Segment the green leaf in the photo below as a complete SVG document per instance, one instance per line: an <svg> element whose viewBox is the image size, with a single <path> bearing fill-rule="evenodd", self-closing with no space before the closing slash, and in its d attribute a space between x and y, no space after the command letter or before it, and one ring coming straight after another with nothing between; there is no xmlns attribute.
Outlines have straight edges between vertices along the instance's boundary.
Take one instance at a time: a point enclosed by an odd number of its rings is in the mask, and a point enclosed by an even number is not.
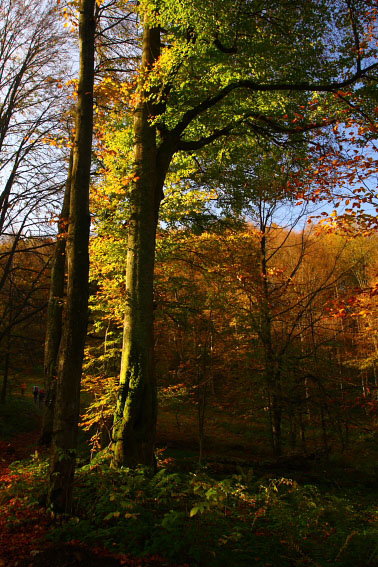
<svg viewBox="0 0 378 567"><path fill-rule="evenodd" d="M198 514L199 510L199 508L200 507L196 506L192 508L190 512L190 517L192 517Z"/></svg>

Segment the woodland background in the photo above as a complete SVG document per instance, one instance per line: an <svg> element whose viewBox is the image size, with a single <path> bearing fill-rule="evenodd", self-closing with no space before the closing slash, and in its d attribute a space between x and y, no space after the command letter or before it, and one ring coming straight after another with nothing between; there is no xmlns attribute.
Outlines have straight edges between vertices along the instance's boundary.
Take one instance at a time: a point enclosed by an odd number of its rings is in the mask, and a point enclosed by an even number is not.
<svg viewBox="0 0 378 567"><path fill-rule="evenodd" d="M378 342L377 165L377 7L370 1L311 2L279 1L268 7L264 2L204 3L202 13L195 2L125 2L121 0L41 3L39 13L25 0L0 0L0 369L2 373L0 419L2 473L0 565L47 566L59 555L58 565L184 565L376 565L378 560L376 494ZM130 314L134 291L127 277L133 269L146 314ZM90 264L88 289L83 266L79 279L71 266L89 249ZM134 328L138 363L125 355L127 339ZM34 404L31 390L35 384L47 391L46 404ZM150 242L144 238L152 225L157 229ZM80 131L85 131L87 150L81 144ZM137 260L129 258L143 241ZM75 256L75 229L81 252ZM143 279L152 265L154 277ZM79 290L79 303L70 297Z"/></svg>

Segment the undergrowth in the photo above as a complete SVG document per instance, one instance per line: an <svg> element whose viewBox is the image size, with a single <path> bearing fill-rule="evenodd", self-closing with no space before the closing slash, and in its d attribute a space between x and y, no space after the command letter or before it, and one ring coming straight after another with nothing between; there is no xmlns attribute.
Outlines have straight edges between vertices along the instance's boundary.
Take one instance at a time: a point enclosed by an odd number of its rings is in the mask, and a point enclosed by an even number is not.
<svg viewBox="0 0 378 567"><path fill-rule="evenodd" d="M323 492L315 485L301 485L288 478L258 480L250 469L221 479L213 479L205 469L184 473L162 468L153 477L144 469L115 471L109 467L107 458L103 454L76 472L74 515L68 519L57 518L48 536L52 540L81 541L91 545L101 545L118 552L141 556L158 554L175 563L214 567L231 565L264 567L275 566L283 567L296 566L370 567L378 564L378 516L371 503L360 505L357 493L339 494ZM19 482L12 483L6 490L22 500L25 505L36 505L47 473L46 464L36 457L28 463L15 463L12 467L12 474L20 476Z"/></svg>

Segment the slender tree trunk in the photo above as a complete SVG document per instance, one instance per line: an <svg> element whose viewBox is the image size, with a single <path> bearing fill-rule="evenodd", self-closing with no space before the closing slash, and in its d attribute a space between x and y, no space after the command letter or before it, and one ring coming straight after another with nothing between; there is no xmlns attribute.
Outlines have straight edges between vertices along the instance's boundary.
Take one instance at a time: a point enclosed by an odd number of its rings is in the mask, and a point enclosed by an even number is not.
<svg viewBox="0 0 378 567"><path fill-rule="evenodd" d="M113 427L113 467L126 466L133 467L139 464L154 466L154 449L157 413L157 397L153 355L153 281L158 208L161 196L162 185L158 167L155 126L150 123L154 105L148 101L149 92L143 91L143 84L149 71L157 60L160 52L160 33L158 28L149 28L145 25L143 37L143 51L140 75L139 97L134 114L134 178L130 199L130 218L128 228L128 247L126 273L126 289L127 301L125 310L123 343L119 393Z"/></svg>
<svg viewBox="0 0 378 567"><path fill-rule="evenodd" d="M89 192L93 120L94 45L95 31L95 0L80 0L80 69L75 132L74 153L67 248L68 274L66 315L60 351L54 418L50 472L49 501L55 511L71 512L73 480L76 458L77 435L80 399L80 383L87 326L89 255L88 251L90 219L89 210Z"/></svg>
<svg viewBox="0 0 378 567"><path fill-rule="evenodd" d="M276 458L282 454L282 437L281 433L282 411L282 395L281 374L279 361L274 350L272 335L272 315L270 306L271 298L269 287L269 281L267 259L267 238L265 222L261 218L260 225L260 230L261 234L260 247L261 282L262 296L262 307L260 335L264 350L265 366L265 379L269 390L270 406L270 421L272 445L273 453Z"/></svg>
<svg viewBox="0 0 378 567"><path fill-rule="evenodd" d="M299 412L299 417L300 433L302 448L305 453L307 452L307 448L306 431L306 422L303 418L303 414L301 410Z"/></svg>
<svg viewBox="0 0 378 567"><path fill-rule="evenodd" d="M9 390L8 385L9 371L10 357L11 335L11 327L9 327L7 335L6 346L6 350L4 364L3 383L2 385L1 400L2 405L6 402L7 390Z"/></svg>
<svg viewBox="0 0 378 567"><path fill-rule="evenodd" d="M280 377L275 377L273 387L274 392L272 396L272 419L273 441L273 453L275 457L279 457L282 453L282 433L281 429L282 419L282 394Z"/></svg>
<svg viewBox="0 0 378 567"><path fill-rule="evenodd" d="M290 446L293 451L296 448L297 434L295 416L294 411L292 406L290 406L289 415L289 421L290 433L289 431L290 437Z"/></svg>
<svg viewBox="0 0 378 567"><path fill-rule="evenodd" d="M9 324L8 329L6 333L6 350L4 362L4 368L2 389L0 402L3 404L6 402L6 398L8 386L9 370L10 359L11 339L12 322L13 314L12 286L12 279L9 282L9 316L8 320Z"/></svg>
<svg viewBox="0 0 378 567"><path fill-rule="evenodd" d="M198 378L198 385L197 383L198 391L198 417L199 439L199 465L202 465L204 456L205 429L205 417L206 413L207 393L207 382L202 375L202 382L201 379L201 372Z"/></svg>
<svg viewBox="0 0 378 567"><path fill-rule="evenodd" d="M58 232L51 272L51 279L47 317L47 321L44 356L44 370L46 398L45 408L43 416L42 430L40 439L40 443L49 446L51 442L53 424L57 371L58 356L62 330L62 325L66 259L66 234L70 203L70 192L72 180L73 156L73 149L71 149L68 172L63 204L58 225Z"/></svg>
<svg viewBox="0 0 378 567"><path fill-rule="evenodd" d="M320 406L321 423L322 431L322 438L324 451L327 458L328 458L329 452L328 437L325 418L325 414L324 409L322 403Z"/></svg>

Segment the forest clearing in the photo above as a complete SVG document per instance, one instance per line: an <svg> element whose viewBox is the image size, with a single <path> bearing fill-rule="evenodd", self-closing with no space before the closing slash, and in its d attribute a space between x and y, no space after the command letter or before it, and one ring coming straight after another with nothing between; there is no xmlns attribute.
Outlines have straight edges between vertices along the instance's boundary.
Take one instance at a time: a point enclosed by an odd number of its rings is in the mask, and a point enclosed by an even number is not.
<svg viewBox="0 0 378 567"><path fill-rule="evenodd" d="M201 0L42 0L37 11L30 0L0 0L0 567L373 567L378 564L378 249L377 220L378 10L375 0Z"/></svg>

